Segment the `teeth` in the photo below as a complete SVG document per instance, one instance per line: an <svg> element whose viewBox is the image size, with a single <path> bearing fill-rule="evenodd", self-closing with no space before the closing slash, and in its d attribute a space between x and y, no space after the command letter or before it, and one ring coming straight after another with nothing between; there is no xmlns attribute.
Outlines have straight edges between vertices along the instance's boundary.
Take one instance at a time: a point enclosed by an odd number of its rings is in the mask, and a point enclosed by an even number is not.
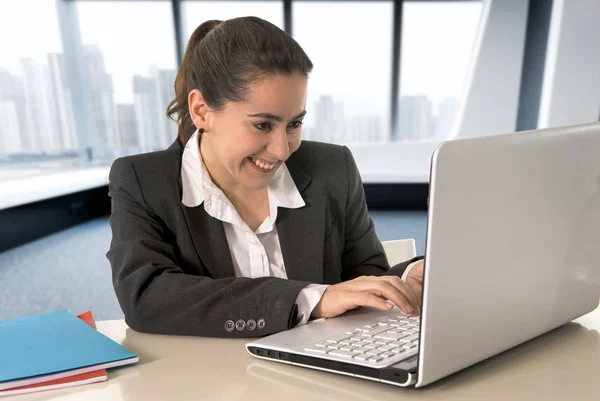
<svg viewBox="0 0 600 401"><path fill-rule="evenodd" d="M276 163L270 164L269 164L257 159L256 157L252 157L251 159L255 164L263 169L267 170L271 170L275 167Z"/></svg>

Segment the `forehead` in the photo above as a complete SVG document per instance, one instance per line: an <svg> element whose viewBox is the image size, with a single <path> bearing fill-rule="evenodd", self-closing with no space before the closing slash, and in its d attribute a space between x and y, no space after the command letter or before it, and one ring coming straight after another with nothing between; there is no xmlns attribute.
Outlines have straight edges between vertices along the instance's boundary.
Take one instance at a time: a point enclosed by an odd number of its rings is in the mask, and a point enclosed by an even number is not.
<svg viewBox="0 0 600 401"><path fill-rule="evenodd" d="M284 75L279 74L270 76L257 80L251 85L249 94L245 101L232 104L233 108L240 112L244 112L248 114L261 113L269 113L281 116L285 118L298 114L304 110L306 102L307 84L307 79L301 74Z"/></svg>

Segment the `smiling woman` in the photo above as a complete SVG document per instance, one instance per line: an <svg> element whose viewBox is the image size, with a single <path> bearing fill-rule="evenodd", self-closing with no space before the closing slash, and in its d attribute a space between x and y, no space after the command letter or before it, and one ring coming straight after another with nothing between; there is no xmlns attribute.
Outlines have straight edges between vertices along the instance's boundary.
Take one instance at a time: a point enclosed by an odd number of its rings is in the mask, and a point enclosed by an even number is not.
<svg viewBox="0 0 600 401"><path fill-rule="evenodd" d="M178 123L178 138L168 150L117 159L111 168L110 181L112 243L107 256L112 266L114 288L130 328L156 333L230 337L262 336L306 323L310 318L333 317L364 305L390 310L392 301L407 313L419 313L420 275L423 269L417 258L390 268L367 211L361 179L350 151L342 146L301 140L302 121L306 112L307 80L313 64L298 43L276 26L253 16L223 21L211 20L199 26L191 36L175 81L175 96L166 113Z"/></svg>

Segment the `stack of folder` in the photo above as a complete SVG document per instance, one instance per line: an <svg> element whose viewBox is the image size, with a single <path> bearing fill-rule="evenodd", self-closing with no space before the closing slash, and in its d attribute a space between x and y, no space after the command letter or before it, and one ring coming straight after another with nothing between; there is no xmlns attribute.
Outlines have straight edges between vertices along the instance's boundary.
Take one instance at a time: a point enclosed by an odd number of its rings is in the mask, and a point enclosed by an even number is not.
<svg viewBox="0 0 600 401"><path fill-rule="evenodd" d="M90 312L76 316L67 311L57 311L38 315L8 320L0 321L0 397L81 385L108 380L106 369L138 362L138 357L117 343L95 330L95 324Z"/></svg>

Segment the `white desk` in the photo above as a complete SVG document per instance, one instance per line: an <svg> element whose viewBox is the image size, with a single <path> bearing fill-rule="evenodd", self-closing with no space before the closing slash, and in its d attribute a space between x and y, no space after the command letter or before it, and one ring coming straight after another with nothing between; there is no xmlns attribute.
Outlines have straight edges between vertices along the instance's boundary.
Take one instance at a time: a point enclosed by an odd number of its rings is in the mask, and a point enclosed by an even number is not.
<svg viewBox="0 0 600 401"><path fill-rule="evenodd" d="M596 400L600 398L600 308L595 311L546 335L515 348L422 389L404 389L359 379L256 359L250 356L243 347L247 340L218 339L140 334L128 328L123 321L97 322L99 330L140 356L139 365L109 371L109 381L80 387L14 397L18 401L41 400L105 400L109 401L134 400L315 400L365 401L414 399L427 400L555 400L559 401Z"/></svg>

